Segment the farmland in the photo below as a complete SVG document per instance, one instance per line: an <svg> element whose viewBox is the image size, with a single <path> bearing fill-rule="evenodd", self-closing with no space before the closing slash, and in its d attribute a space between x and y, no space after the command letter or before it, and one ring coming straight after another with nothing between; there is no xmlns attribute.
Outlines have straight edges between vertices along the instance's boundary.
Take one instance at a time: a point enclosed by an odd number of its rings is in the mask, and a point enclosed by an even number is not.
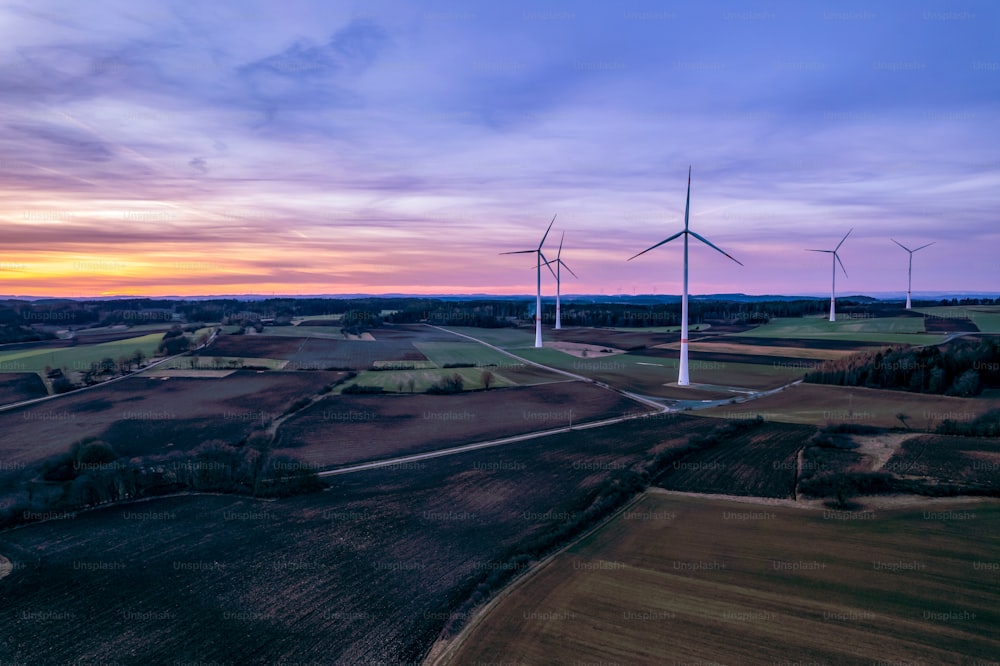
<svg viewBox="0 0 1000 666"><path fill-rule="evenodd" d="M734 438L728 438L715 446L695 453L673 463L672 467L657 481L657 486L670 490L777 498L795 498L797 453L815 432L814 427L774 423L766 423Z"/></svg>
<svg viewBox="0 0 1000 666"><path fill-rule="evenodd" d="M133 456L194 447L207 439L221 439L234 442L246 437L255 425L267 422L281 414L300 396L314 394L340 377L342 373L311 372L301 373L238 371L224 378L184 378L156 379L139 375L38 404L0 413L0 431L4 431L3 452L5 462L29 464L66 450L73 442L88 436L103 437L121 456Z"/></svg>
<svg viewBox="0 0 1000 666"><path fill-rule="evenodd" d="M954 504L858 513L807 510L776 504L761 505L651 493L615 519L553 559L499 600L438 664L505 662L546 663L557 653L561 663L897 663L989 663L1000 651L1000 580L997 576L999 504ZM946 507L969 520L927 520Z"/></svg>
<svg viewBox="0 0 1000 666"><path fill-rule="evenodd" d="M274 501L215 496L180 496L100 509L0 533L0 552L15 563L14 572L0 583L0 626L6 627L0 657L5 662L123 661L130 664L184 661L260 664L287 662L351 663L410 662L420 659L454 612L459 612L481 581L508 566L520 545L557 527L587 507L593 492L608 476L681 443L691 434L711 428L705 419L678 416L667 419L640 419L606 429L596 429L335 478L329 492Z"/></svg>
<svg viewBox="0 0 1000 666"><path fill-rule="evenodd" d="M46 387L37 373L5 373L0 375L0 405L8 404L44 396L48 394Z"/></svg>
<svg viewBox="0 0 1000 666"><path fill-rule="evenodd" d="M0 640L0 662L108 661L129 650L126 663L177 661L252 663L393 663L418 661L444 629L449 636L513 574L590 524L608 497L623 501L640 487L653 486L624 526L616 519L571 548L573 576L550 584L516 627L483 639L484 650L468 659L551 663L559 640L582 646L578 660L659 664L667 657L741 662L759 655L838 662L850 657L830 626L849 633L864 654L877 654L876 635L889 636L886 649L917 650L942 639L932 656L947 662L962 639L987 651L997 643L980 629L911 617L928 599L950 599L952 587L975 582L953 567L967 543L936 523L920 556L947 567L939 578L920 578L912 595L862 570L865 556L907 558L918 531L904 511L865 533L865 521L826 520L816 499L780 505L796 495L800 452L821 424L852 422L898 429L846 456L846 469L881 466L899 476L927 467L923 480L997 486L1000 454L996 441L905 432L1000 407L1000 396L970 399L800 384L763 398L687 414L659 414L611 389L528 364L495 349L430 326L390 324L347 339L334 319L316 315L295 326L266 326L262 332L220 336L206 349L128 378L0 415L3 444L0 489L13 490L37 472L35 465L86 436L100 437L123 458L191 449L210 439L236 444L274 433L271 450L299 469L325 470L326 491L273 501L231 496L187 495L100 508L0 533L0 553L15 563L0 585L0 623L17 638ZM677 333L658 329L546 329L546 348L533 348L533 329L456 329L525 358L623 389L680 401L673 408L701 407L696 401L744 399L749 391L781 386L800 378L810 363L880 346L882 336L926 342L939 336L914 332L922 316L891 322L857 319L832 334L806 320L791 320L761 337L745 326L703 328L691 352L692 387L677 388ZM645 417L441 457L399 462L395 458L645 412ZM775 515L765 521L718 519L729 505L665 494L662 489L774 502ZM822 561L832 569L815 578L766 568L781 543L790 561ZM960 590L954 601L992 623L996 577L983 593ZM544 605L563 592L576 596L566 603L596 631L556 621ZM464 390L453 394L423 394L441 378L458 374ZM673 562L725 562L726 569L673 571ZM649 652L631 653L615 640L637 640L652 633ZM732 432L722 421L759 415L766 420ZM844 624L873 600L875 620ZM385 388L386 394L341 393L352 386ZM642 518L666 513L685 517L664 525ZM984 562L993 539L968 552ZM669 641L691 635L689 655ZM596 551L602 533L622 540ZM385 467L356 471L351 465L384 461ZM858 592L841 589L854 575L861 581ZM551 563L528 580L545 580Z"/></svg>
<svg viewBox="0 0 1000 666"><path fill-rule="evenodd" d="M936 435L924 435L908 438L886 464L886 468L903 476L929 478L938 483L959 484L964 486L1000 488L1000 441L995 439Z"/></svg>
<svg viewBox="0 0 1000 666"><path fill-rule="evenodd" d="M900 412L907 415L911 428L931 429L945 419L965 421L1000 407L1000 398L962 398L888 390L806 384L797 384L778 393L757 399L747 405L718 407L699 411L701 415L731 419L735 413L745 418L759 415L768 420L792 423L823 425L830 423L853 423L886 427L903 426L897 416Z"/></svg>
<svg viewBox="0 0 1000 666"><path fill-rule="evenodd" d="M70 370L82 370L90 367L91 363L97 363L108 357L115 359L123 355L129 355L137 350L142 351L148 358L153 356L163 337L162 333L153 333L144 335L91 345L87 344L53 349L42 348L0 353L0 371L6 368L21 372L43 372L46 367L57 368L65 367Z"/></svg>
<svg viewBox="0 0 1000 666"><path fill-rule="evenodd" d="M620 395L585 383L571 381L451 395L394 395L386 396L332 395L306 408L284 423L278 432L276 446L289 449L295 456L315 466L322 467L379 459L596 420L647 411L645 407Z"/></svg>

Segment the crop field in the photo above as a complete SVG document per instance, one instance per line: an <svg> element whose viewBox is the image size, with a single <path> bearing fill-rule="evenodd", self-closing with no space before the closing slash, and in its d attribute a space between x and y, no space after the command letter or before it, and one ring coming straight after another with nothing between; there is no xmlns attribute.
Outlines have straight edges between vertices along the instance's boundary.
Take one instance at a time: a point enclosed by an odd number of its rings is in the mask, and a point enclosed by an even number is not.
<svg viewBox="0 0 1000 666"><path fill-rule="evenodd" d="M677 341L678 336L677 332L668 332L662 328L648 329L611 329L582 327L578 328L574 327L557 331L546 331L551 339L564 341L599 345L626 350L637 350Z"/></svg>
<svg viewBox="0 0 1000 666"><path fill-rule="evenodd" d="M815 427L776 423L768 423L709 448L696 452L678 461L658 480L656 485L669 490L736 495L795 499L797 453L815 432Z"/></svg>
<svg viewBox="0 0 1000 666"><path fill-rule="evenodd" d="M886 468L902 476L927 477L943 483L1000 488L1000 439L931 435L924 435L907 439L886 464Z"/></svg>
<svg viewBox="0 0 1000 666"><path fill-rule="evenodd" d="M466 368L425 368L410 370L386 370L361 372L351 383L362 386L382 387L385 392L412 393L422 393L445 378L450 378L457 374L463 379L464 390L475 390L485 388L482 376L485 370L490 370L492 376L490 387L499 388L514 386L516 382L509 381L500 373L487 368ZM411 379L413 390L409 389Z"/></svg>
<svg viewBox="0 0 1000 666"><path fill-rule="evenodd" d="M448 326L445 330L467 335L471 337L505 349L528 347L532 346L534 342L534 328L523 327L519 328L487 328ZM449 336L453 341L455 336ZM543 334L548 331L543 330Z"/></svg>
<svg viewBox="0 0 1000 666"><path fill-rule="evenodd" d="M886 427L903 427L896 415L902 413L908 416L907 423L913 429L927 429L935 427L946 419L961 421L970 420L992 409L1000 408L1000 401L996 398L962 398L888 390L808 384L802 382L775 394L757 399L738 408L740 412L752 417L758 414L770 421L819 425L831 423L852 423ZM699 415L726 418L734 411L732 405L699 411Z"/></svg>
<svg viewBox="0 0 1000 666"><path fill-rule="evenodd" d="M616 393L577 380L538 385L447 395L408 394L386 395L332 395L302 410L279 428L276 446L287 448L292 455L319 467L328 467L398 456L608 418L647 411L645 407Z"/></svg>
<svg viewBox="0 0 1000 666"><path fill-rule="evenodd" d="M948 504L975 515L972 520L928 521L921 510L903 509L853 514L774 505L757 505L649 492L637 504L548 563L502 598L439 664L506 663L549 663L556 654L560 663L678 664L683 663L767 664L925 663L944 664L991 663L1000 652L1000 579L998 573L1000 503Z"/></svg>
<svg viewBox="0 0 1000 666"><path fill-rule="evenodd" d="M92 363L97 363L108 357L115 359L124 355L130 355L137 350L142 351L148 358L153 356L162 339L162 333L153 333L106 343L87 345L80 345L55 349L34 349L8 352L0 354L0 373L7 367L17 372L43 372L46 366L53 368L65 367L71 371L88 369Z"/></svg>
<svg viewBox="0 0 1000 666"><path fill-rule="evenodd" d="M188 662L258 664L291 663L409 663L419 661L454 612L463 606L478 582L507 563L520 545L560 525L588 505L590 493L614 470L625 468L711 425L707 420L677 416L666 422L651 419L334 478L329 492L275 501L219 496L180 496L100 509L0 533L0 553L15 563L12 573L0 582L1 661L18 663L119 662L133 664Z"/></svg>
<svg viewBox="0 0 1000 666"><path fill-rule="evenodd" d="M135 376L49 401L0 413L0 432L4 433L0 446L0 459L8 463L30 464L66 450L74 442L88 436L101 437L110 443L119 455L134 456L195 447L207 439L240 440L257 425L280 415L298 398L315 394L324 386L341 377L343 373L313 372L306 373L237 371L225 378L181 378L159 379Z"/></svg>
<svg viewBox="0 0 1000 666"><path fill-rule="evenodd" d="M291 359L305 343L305 338L299 339L266 335L219 335L210 346L198 353L204 357L219 356L266 358L285 360Z"/></svg>
<svg viewBox="0 0 1000 666"><path fill-rule="evenodd" d="M0 375L0 405L4 405L46 396L48 393L45 385L37 373L6 373Z"/></svg>
<svg viewBox="0 0 1000 666"><path fill-rule="evenodd" d="M285 369L291 362L272 358L236 357L216 354L212 355L183 356L175 358L160 364L144 372L147 374L151 373L155 374L166 369L193 369L216 370L223 368L231 368L235 369L244 367L256 369L262 369L278 370Z"/></svg>
<svg viewBox="0 0 1000 666"><path fill-rule="evenodd" d="M933 317L952 318L968 318L972 320L980 331L986 333L1000 334L1000 307L996 306L968 305L970 306L954 306L922 307L914 308L913 311Z"/></svg>

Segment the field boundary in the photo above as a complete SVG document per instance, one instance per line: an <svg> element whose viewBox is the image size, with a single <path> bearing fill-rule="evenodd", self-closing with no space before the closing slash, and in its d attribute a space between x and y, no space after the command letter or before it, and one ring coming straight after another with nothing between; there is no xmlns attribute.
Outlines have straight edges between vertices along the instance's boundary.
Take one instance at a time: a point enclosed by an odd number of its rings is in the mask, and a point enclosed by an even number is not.
<svg viewBox="0 0 1000 666"><path fill-rule="evenodd" d="M537 562L528 569L511 580L487 602L477 609L456 635L449 639L437 639L421 662L421 666L448 666L456 651L464 644L472 630L486 620L490 612L504 599L532 579L548 565L552 560L580 542L602 529L645 497L647 490L637 494L617 510L611 513L589 529Z"/></svg>

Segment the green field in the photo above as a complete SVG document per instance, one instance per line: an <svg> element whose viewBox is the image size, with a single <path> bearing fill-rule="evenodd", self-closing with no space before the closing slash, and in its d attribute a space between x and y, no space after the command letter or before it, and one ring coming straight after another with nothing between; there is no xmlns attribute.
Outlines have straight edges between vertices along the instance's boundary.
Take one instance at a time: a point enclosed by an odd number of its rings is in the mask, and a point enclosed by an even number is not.
<svg viewBox="0 0 1000 666"><path fill-rule="evenodd" d="M163 333L154 333L123 340L93 345L81 345L52 349L36 349L11 352L0 356L0 371L34 372L43 373L46 366L53 368L65 368L70 371L82 371L90 368L92 363L98 363L102 360L109 357L116 360L121 356L131 355L137 350L142 351L149 359L153 356L163 338Z"/></svg>
<svg viewBox="0 0 1000 666"><path fill-rule="evenodd" d="M940 343L947 336L937 333L926 333L923 318L911 317L895 317L859 319L841 315L837 322L829 322L826 317L782 318L774 318L768 323L745 332L733 334L734 336L753 337L816 339L862 342L897 343L922 345Z"/></svg>
<svg viewBox="0 0 1000 666"><path fill-rule="evenodd" d="M495 364L501 366L510 364L515 361L509 356L484 345L469 341L459 340L455 342L443 342L435 341L415 342L414 346L429 359L441 368L449 364L462 363L471 363L478 366Z"/></svg>
<svg viewBox="0 0 1000 666"><path fill-rule="evenodd" d="M754 504L648 492L636 505L551 560L499 599L435 664L508 663L732 664L993 663L1000 651L1000 504L971 501L867 512L808 510L786 504Z"/></svg>
<svg viewBox="0 0 1000 666"><path fill-rule="evenodd" d="M511 328L483 328L471 327L449 326L444 329L450 331L454 331L502 348L525 347L533 345L534 341L534 330L526 328L515 329Z"/></svg>

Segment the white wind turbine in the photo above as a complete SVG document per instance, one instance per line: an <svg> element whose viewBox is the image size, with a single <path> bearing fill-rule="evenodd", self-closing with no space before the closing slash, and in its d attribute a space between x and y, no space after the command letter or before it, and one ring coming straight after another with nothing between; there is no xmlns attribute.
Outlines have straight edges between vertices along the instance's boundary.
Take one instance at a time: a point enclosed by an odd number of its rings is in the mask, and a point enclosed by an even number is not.
<svg viewBox="0 0 1000 666"><path fill-rule="evenodd" d="M852 227L833 250L806 250L817 252L828 253L832 253L832 268L833 270L829 322L836 322L835 307L835 289L836 267L839 262L846 278L847 274L837 252L843 243L853 230Z"/></svg>
<svg viewBox="0 0 1000 666"><path fill-rule="evenodd" d="M894 239L889 239L908 252L909 256L908 279L908 283L906 303L905 309L910 310L911 308L912 267L912 254L929 246L934 244L934 241L911 250Z"/></svg>
<svg viewBox="0 0 1000 666"><path fill-rule="evenodd" d="M544 345L542 344L541 323L541 268L543 264L555 275L548 261L544 256L542 251L542 247L553 224L556 216L554 216L537 248L532 250L525 250L499 253L503 255L511 254L532 253L537 254L537 285L536 300L535 323L535 347L540 348Z"/></svg>
<svg viewBox="0 0 1000 666"><path fill-rule="evenodd" d="M689 165L689 175L684 220L684 230L681 231L629 258L629 261L649 251L667 243L681 236L684 236L684 262L682 308L681 340L679 374L677 382L679 386L689 386L688 355L688 271L689 267L688 254L688 237L692 236L714 249L738 264L742 266L743 264L689 228L690 187L691 181L691 169Z"/></svg>
<svg viewBox="0 0 1000 666"><path fill-rule="evenodd" d="M556 273L555 273L557 289L556 298L556 310L555 329L561 329L561 306L560 302L561 294L561 268L565 266L572 276L578 279L578 277L561 258L561 252L565 235L565 231L562 234L556 259L548 263L556 263Z"/></svg>

